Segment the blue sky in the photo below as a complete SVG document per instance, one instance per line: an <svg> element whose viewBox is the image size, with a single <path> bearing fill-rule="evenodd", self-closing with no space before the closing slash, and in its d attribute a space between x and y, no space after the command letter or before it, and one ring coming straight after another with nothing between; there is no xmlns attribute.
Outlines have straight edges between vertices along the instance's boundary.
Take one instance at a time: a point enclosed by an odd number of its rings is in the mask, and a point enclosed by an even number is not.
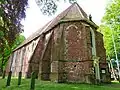
<svg viewBox="0 0 120 90"><path fill-rule="evenodd" d="M43 26L49 21L55 17L57 15L71 5L68 3L64 3L64 0L60 0L60 2L58 4L58 9L55 15L51 16L46 16L42 14L38 6L36 5L35 0L28 0L29 5L26 11L26 16L25 20L22 21L22 23L24 26L24 31L23 35L24 34L26 38L28 37L37 30ZM78 0L78 3L82 8L88 15L91 14L94 22L98 25L100 25L101 21L102 18L105 12L105 8L108 0Z"/></svg>

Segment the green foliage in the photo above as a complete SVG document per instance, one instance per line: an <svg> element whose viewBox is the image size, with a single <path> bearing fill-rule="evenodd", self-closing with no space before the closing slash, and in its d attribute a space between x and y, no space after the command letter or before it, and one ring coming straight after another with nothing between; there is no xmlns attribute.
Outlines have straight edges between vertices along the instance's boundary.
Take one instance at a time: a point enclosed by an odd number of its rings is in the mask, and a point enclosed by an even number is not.
<svg viewBox="0 0 120 90"><path fill-rule="evenodd" d="M23 31L23 27L21 23L21 21L24 17L25 19L25 12L28 0L4 0L4 1L2 0L0 6L1 7L0 10L1 11L0 14L0 30L3 31L4 35L4 38L7 40L8 44L12 46L12 44L16 38L16 36L22 32Z"/></svg>
<svg viewBox="0 0 120 90"><path fill-rule="evenodd" d="M21 21L24 17L25 18L26 15L25 14L26 7L28 4L28 0L0 0L0 68L3 72L3 67L6 63L10 55L10 54L14 48L20 44L23 40L24 39L20 36L19 38L20 33L23 32L23 24L22 26Z"/></svg>
<svg viewBox="0 0 120 90"><path fill-rule="evenodd" d="M107 6L105 15L104 16L102 21L109 25L109 24L113 24L113 23L118 25L120 22L120 6L119 8L120 4L120 0L111 0L111 2L109 2Z"/></svg>
<svg viewBox="0 0 120 90"><path fill-rule="evenodd" d="M50 15L54 14L57 10L58 4L57 6L57 2L61 1L59 0L35 0L37 4L40 8L41 12L46 15ZM71 3L73 3L77 1L78 0L63 0L67 2L68 1Z"/></svg>
<svg viewBox="0 0 120 90"><path fill-rule="evenodd" d="M4 68L6 64L11 53L19 45L25 40L25 37L23 35L18 35L16 38L15 41L14 41L13 46L11 48L6 40L6 44L4 45L4 50L3 50L4 58L2 54L0 54L0 68L2 64ZM1 63L1 61L3 60L3 63ZM2 50L1 50L2 51ZM3 59L4 59L4 60Z"/></svg>
<svg viewBox="0 0 120 90"><path fill-rule="evenodd" d="M13 50L22 43L25 39L26 38L22 35L18 35L15 40L13 44L12 49Z"/></svg>
<svg viewBox="0 0 120 90"><path fill-rule="evenodd" d="M108 54L111 58L115 58L115 54L112 38L112 34L114 35L115 43L117 51L118 56L120 53L120 43L119 45L120 41L120 24L119 26L120 22L120 6L119 8L120 4L120 0L111 0L113 1L109 2L106 8L106 11L104 16L102 20L102 24L100 26L99 32L100 31L103 33L104 37L104 42L107 54L108 57ZM120 55L119 58L120 60Z"/></svg>
<svg viewBox="0 0 120 90"><path fill-rule="evenodd" d="M3 38L4 36L4 32L2 31L0 31L0 37Z"/></svg>
<svg viewBox="0 0 120 90"><path fill-rule="evenodd" d="M0 0L0 4L4 3L6 1L4 0Z"/></svg>

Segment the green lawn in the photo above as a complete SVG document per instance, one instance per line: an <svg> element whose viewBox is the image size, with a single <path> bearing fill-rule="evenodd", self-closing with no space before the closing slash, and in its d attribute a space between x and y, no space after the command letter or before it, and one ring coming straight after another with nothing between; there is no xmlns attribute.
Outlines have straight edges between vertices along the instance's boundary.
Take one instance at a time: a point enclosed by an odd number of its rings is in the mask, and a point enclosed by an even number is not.
<svg viewBox="0 0 120 90"><path fill-rule="evenodd" d="M53 82L42 81L36 80L36 86L35 90L120 90L120 84L118 83L109 84L101 85L96 85L82 84L63 84L63 83L61 84ZM22 85L18 86L17 85L17 79L12 79L11 84L11 86L7 87L5 87L6 83L6 79L0 79L0 90L31 90L29 89L30 85L30 80L28 79L22 79Z"/></svg>

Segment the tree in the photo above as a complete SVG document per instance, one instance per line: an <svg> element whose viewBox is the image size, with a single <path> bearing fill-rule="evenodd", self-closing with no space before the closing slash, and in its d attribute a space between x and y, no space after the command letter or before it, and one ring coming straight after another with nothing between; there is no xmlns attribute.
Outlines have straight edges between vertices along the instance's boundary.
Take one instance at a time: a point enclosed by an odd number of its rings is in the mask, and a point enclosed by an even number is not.
<svg viewBox="0 0 120 90"><path fill-rule="evenodd" d="M50 15L54 14L57 10L57 2L61 1L59 0L35 0L37 4L40 8L41 12L46 15ZM63 0L66 1L70 1L68 2L73 3L77 1L78 0Z"/></svg>
<svg viewBox="0 0 120 90"><path fill-rule="evenodd" d="M4 52L4 58L1 53L0 55L0 61L3 61L1 62L0 63L0 65L3 69L5 67L6 63L7 62L9 57L10 57L10 55L14 49L22 43L25 39L26 38L22 35L18 35L20 36L17 36L14 42L12 47L11 48L7 42L7 40L5 46L4 44L4 49L3 54Z"/></svg>
<svg viewBox="0 0 120 90"><path fill-rule="evenodd" d="M4 38L7 40L10 45L12 45L12 44L16 38L16 35L22 32L23 31L23 27L21 23L21 21L24 17L25 19L25 11L27 4L27 0L5 0L4 2L0 4L0 5L2 12L0 18L1 16L1 21L2 23L0 24L1 30L4 34Z"/></svg>
<svg viewBox="0 0 120 90"><path fill-rule="evenodd" d="M109 2L106 8L106 11L104 17L102 19L102 26L101 24L99 31L100 29L104 36L104 42L107 54L108 57L108 54L111 58L115 58L115 54L114 47L112 39L112 34L114 35L115 43L117 51L117 54L119 57L120 60L120 43L119 45L120 41L120 24L119 26L120 22L120 9L119 4L120 6L120 0L113 0Z"/></svg>
<svg viewBox="0 0 120 90"><path fill-rule="evenodd" d="M16 37L19 36L22 31L23 33L23 27L21 23L21 21L24 17L25 19L25 12L28 2L27 4L28 0L0 0L0 52L1 58L0 56L1 68L2 72L3 70L4 62L6 62L6 53L8 57L9 56L13 47L15 42L17 41L14 41L18 38Z"/></svg>
<svg viewBox="0 0 120 90"><path fill-rule="evenodd" d="M100 25L99 31L103 34L104 41L104 45L106 49L106 53L108 57L109 55L111 58L115 58L114 46L113 45L112 36L111 29L106 25L102 25L104 24ZM115 40L116 44L115 42L117 49L118 52L120 49L118 38L116 34L118 33L114 32L114 36Z"/></svg>

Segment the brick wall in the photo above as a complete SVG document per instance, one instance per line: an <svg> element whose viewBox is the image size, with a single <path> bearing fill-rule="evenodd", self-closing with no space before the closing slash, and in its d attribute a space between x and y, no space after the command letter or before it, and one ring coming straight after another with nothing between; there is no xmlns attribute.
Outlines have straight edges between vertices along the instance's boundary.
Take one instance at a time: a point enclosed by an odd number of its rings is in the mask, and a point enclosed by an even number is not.
<svg viewBox="0 0 120 90"><path fill-rule="evenodd" d="M88 32L87 33L88 29L87 30L85 26L83 26L85 25L79 22L70 22L68 23L64 23L64 35L63 35L65 43L64 56L64 60L60 60L59 63L59 74L58 81L61 82L82 82L86 83L85 82L89 83L93 82L92 80L94 77L94 72L92 66L93 68L93 61L91 59L91 55L90 57L91 53L89 43L90 40L87 40L89 36L88 37L86 36Z"/></svg>

